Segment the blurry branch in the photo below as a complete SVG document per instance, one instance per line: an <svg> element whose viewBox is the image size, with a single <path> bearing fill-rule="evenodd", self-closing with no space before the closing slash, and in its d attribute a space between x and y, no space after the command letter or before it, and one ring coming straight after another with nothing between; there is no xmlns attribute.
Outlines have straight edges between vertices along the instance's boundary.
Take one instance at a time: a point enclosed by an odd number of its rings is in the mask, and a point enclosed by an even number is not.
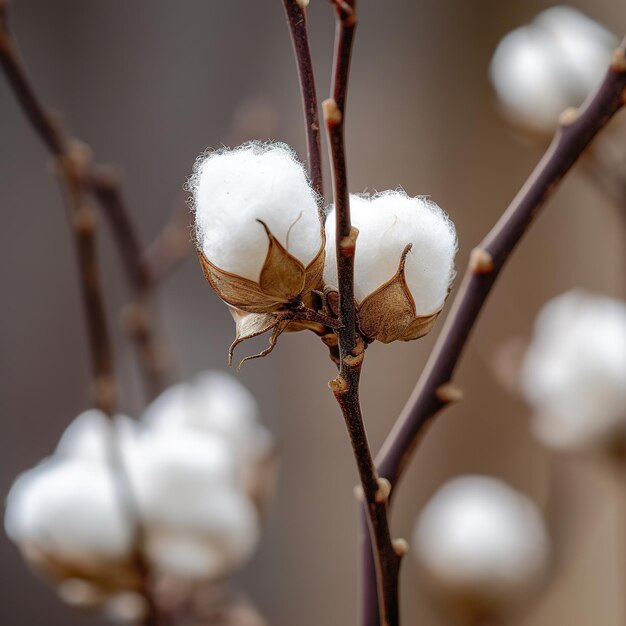
<svg viewBox="0 0 626 626"><path fill-rule="evenodd" d="M94 404L110 418L111 432L106 445L108 459L115 481L116 487L122 508L136 527L136 548L134 560L142 581L144 593L149 609L145 624L156 624L154 607L149 590L148 570L140 550L142 532L138 523L129 480L124 470L124 465L116 440L114 417L117 403L116 384L111 343L108 330L96 248L96 218L88 197L93 185L90 151L85 145L65 135L60 125L46 110L37 97L28 79L18 55L16 44L10 33L8 21L8 0L0 0L0 63L27 117L53 156L55 163L55 169L65 195L68 219L76 251L81 290L90 348L92 375L92 395Z"/></svg>
<svg viewBox="0 0 626 626"><path fill-rule="evenodd" d="M323 187L320 131L317 98L306 24L306 4L299 0L283 0L284 7L290 31L296 59L304 113L309 170L312 186L321 199L323 193Z"/></svg>
<svg viewBox="0 0 626 626"><path fill-rule="evenodd" d="M190 229L190 218L188 205L182 200L178 200L164 228L143 253L143 261L149 270L154 283L159 283L163 280L181 263L192 256L194 249Z"/></svg>
<svg viewBox="0 0 626 626"><path fill-rule="evenodd" d="M390 489L387 481L380 479L374 466L360 407L359 384L365 346L356 331L356 313L354 295L354 257L358 231L351 224L344 141L345 108L353 38L356 25L355 0L345 3L335 4L337 19L334 66L331 98L322 103L330 150L336 225L336 242L340 326L337 330L339 354L339 373L330 386L341 409L350 438L361 482L359 493L366 513L376 555L376 572L378 585L372 589L372 594L378 591L381 622L387 626L399 625L398 579L401 556L396 552L390 533L387 517L387 502Z"/></svg>
<svg viewBox="0 0 626 626"><path fill-rule="evenodd" d="M615 52L612 64L603 82L579 110L567 109L562 115L558 129L546 153L522 188L496 224L479 245L472 251L466 273L450 312L417 385L377 456L377 467L380 475L386 477L395 488L426 429L441 410L461 397L460 391L452 385L451 380L473 327L498 275L528 227L559 183L597 134L623 105L626 95L626 38ZM371 562L371 548L366 546L362 557Z"/></svg>
<svg viewBox="0 0 626 626"><path fill-rule="evenodd" d="M152 397L163 388L165 376L164 348L156 338L148 294L152 286L152 277L142 258L138 240L122 197L117 178L108 168L93 166L88 149L82 149L80 158L74 148L77 142L65 133L59 120L44 107L31 84L19 55L17 45L10 31L8 17L9 0L0 0L0 63L25 115L55 160L62 165L58 175L68 183L68 167L72 176L80 180L80 204L85 206L87 194L93 193L109 222L119 249L128 278L134 292L134 300L132 304L127 326L138 352L146 385ZM92 328L90 332L92 349L98 345L94 335L106 336ZM95 216L91 215L88 220L95 223ZM79 201L74 192L74 201Z"/></svg>

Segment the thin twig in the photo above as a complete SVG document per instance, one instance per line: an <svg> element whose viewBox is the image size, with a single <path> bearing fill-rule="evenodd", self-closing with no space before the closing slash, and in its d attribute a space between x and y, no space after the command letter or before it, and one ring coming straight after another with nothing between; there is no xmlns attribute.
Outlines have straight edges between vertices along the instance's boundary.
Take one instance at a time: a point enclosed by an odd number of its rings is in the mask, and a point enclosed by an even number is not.
<svg viewBox="0 0 626 626"><path fill-rule="evenodd" d="M150 400L163 390L168 380L168 352L162 338L158 337L155 326L151 296L155 282L149 266L144 258L141 246L122 195L117 175L112 169L104 166L93 166L89 178L91 190L98 201L113 233L133 294L133 299L124 312L124 325L135 346L139 359L146 389Z"/></svg>
<svg viewBox="0 0 626 626"><path fill-rule="evenodd" d="M157 617L149 586L149 572L139 548L142 535L128 478L116 439L114 416L116 409L116 386L111 343L108 330L96 248L96 225L95 214L89 202L89 194L91 187L91 155L87 146L65 135L60 125L46 112L29 81L17 51L17 46L9 28L8 17L8 0L0 0L0 61L9 82L25 114L55 159L56 172L65 194L68 220L77 256L81 293L85 315L90 352L92 375L91 392L94 404L110 418L111 432L105 444L107 458L113 474L120 502L131 523L135 524L137 541L133 559L143 584L143 590L149 609L145 622L146 626L156 624Z"/></svg>
<svg viewBox="0 0 626 626"><path fill-rule="evenodd" d="M148 269L154 283L160 283L178 266L187 259L191 258L195 248L192 244L191 225L189 208L185 200L179 200L176 204L166 225L152 243L143 252L143 262Z"/></svg>
<svg viewBox="0 0 626 626"><path fill-rule="evenodd" d="M398 579L401 556L395 551L387 520L387 502L389 494L389 484L379 478L373 463L361 412L359 393L359 381L365 346L356 331L356 314L354 296L354 255L358 232L351 224L344 141L345 106L352 46L356 24L355 1L336 4L337 22L332 97L323 103L324 117L328 135L332 168L336 226L336 242L340 328L336 329L339 345L339 374L330 385L341 409L350 438L360 478L364 513L376 550L377 593L380 599L380 620L386 626L399 625Z"/></svg>
<svg viewBox="0 0 626 626"><path fill-rule="evenodd" d="M548 150L510 205L489 233L472 253L464 278L451 310L418 383L377 456L377 470L396 488L407 464L429 425L440 411L461 395L450 382L477 318L499 274L512 252L543 205L595 136L624 104L626 93L626 38L615 52L613 62L602 84L579 110L568 109L562 116L559 128ZM376 607L370 606L370 619L367 626L377 626ZM362 555L371 570L372 552L367 544ZM375 581L370 576L368 587L372 589Z"/></svg>
<svg viewBox="0 0 626 626"><path fill-rule="evenodd" d="M323 186L320 129L316 91L311 57L306 24L306 10L302 0L283 0L287 21L289 26L297 64L304 113L309 172L311 183L319 198L323 197Z"/></svg>

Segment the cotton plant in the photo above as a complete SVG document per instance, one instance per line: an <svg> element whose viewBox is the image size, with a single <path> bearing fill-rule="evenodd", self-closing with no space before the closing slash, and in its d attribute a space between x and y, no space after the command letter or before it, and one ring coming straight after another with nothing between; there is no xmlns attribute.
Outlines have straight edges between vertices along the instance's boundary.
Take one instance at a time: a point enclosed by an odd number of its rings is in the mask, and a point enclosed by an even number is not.
<svg viewBox="0 0 626 626"><path fill-rule="evenodd" d="M337 275L333 205L328 208L324 225L319 216L318 199L292 149L284 144L251 142L236 148L204 153L198 160L188 186L192 192L198 253L207 280L219 296L229 305L237 323L237 337L230 352L240 341L273 329L270 348L262 352L262 357L272 349L279 334L286 329L310 328L331 342L337 316ZM360 334L366 343L416 339L428 333L444 304L455 274L454 265L457 243L454 225L440 207L427 197L411 197L401 190L390 190L372 196L350 195L350 203L359 235L355 255L354 293Z"/></svg>
<svg viewBox="0 0 626 626"><path fill-rule="evenodd" d="M554 6L539 13L531 23L520 27L507 34L497 46L490 65L490 77L504 114L512 123L533 133L551 136L557 128L559 117L566 108L579 106L601 81L606 71L618 41L611 32L576 9L565 6Z"/></svg>
<svg viewBox="0 0 626 626"><path fill-rule="evenodd" d="M505 615L537 589L549 570L550 560L550 541L545 524L537 507L529 498L498 479L479 475L465 475L451 480L442 486L425 506L417 519L413 540L414 555L440 597L456 609L468 614L470 624L474 618L493 619Z"/></svg>
<svg viewBox="0 0 626 626"><path fill-rule="evenodd" d="M524 358L521 370L521 385L523 396L534 411L533 430L538 439L550 449L572 452L622 449L626 438L626 303L620 300L579 290L574 290L555 297L544 305L536 320L533 336Z"/></svg>
<svg viewBox="0 0 626 626"><path fill-rule="evenodd" d="M114 430L103 412L91 409L77 416L64 432L53 455L17 479L8 496L5 520L6 532L36 569L56 584L60 597L70 604L102 606L110 615L139 615L141 576L137 570L136 555L139 549L154 577L194 588L202 584L218 584L249 560L259 540L259 501L254 499L246 480L266 462L272 448L271 435L260 422L256 402L242 384L218 372L203 372L187 387L184 383L169 389L149 406L138 422L124 416L116 417ZM119 455L117 460L128 478L128 493L120 493L111 458L112 443Z"/></svg>

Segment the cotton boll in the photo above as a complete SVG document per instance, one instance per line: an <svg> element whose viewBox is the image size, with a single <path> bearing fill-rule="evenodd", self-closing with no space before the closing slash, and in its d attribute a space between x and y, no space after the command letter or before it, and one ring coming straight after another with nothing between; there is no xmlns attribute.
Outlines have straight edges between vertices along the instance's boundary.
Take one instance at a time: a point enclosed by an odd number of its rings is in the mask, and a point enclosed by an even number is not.
<svg viewBox="0 0 626 626"><path fill-rule="evenodd" d="M352 224L359 230L356 246L354 269L355 298L360 305L397 273L403 251L408 243L413 245L406 258L404 274L413 305L412 318L437 314L444 304L454 273L454 259L457 249L457 241L454 226L445 213L430 199L422 197L410 197L402 190L384 192L370 197L354 195L350 196ZM324 279L327 286L337 286L337 276L335 242L335 220L332 212L326 220L327 243ZM400 312L395 310L397 302L384 301L380 306L381 314L398 320ZM398 331L385 339L373 336L381 341L406 338Z"/></svg>
<svg viewBox="0 0 626 626"><path fill-rule="evenodd" d="M578 106L599 83L609 66L612 50L617 44L616 38L608 31L581 13L569 7L557 6L540 13L531 24L517 29L505 36L498 46L491 63L490 74L492 82L507 115L512 121L540 133L553 134L560 114L567 106Z"/></svg>
<svg viewBox="0 0 626 626"><path fill-rule="evenodd" d="M462 598L486 606L507 602L524 595L545 573L549 558L549 542L544 524L534 504L526 497L496 479L480 476L465 476L451 481L442 487L425 507L417 522L414 537L415 554L441 591L453 598Z"/></svg>
<svg viewBox="0 0 626 626"><path fill-rule="evenodd" d="M147 429L138 440L131 465L131 473L134 489L145 530L147 555L151 563L162 573L177 577L196 579L213 579L231 571L250 554L258 539L258 521L253 505L238 488L235 466L231 448L224 440L208 433L195 433L190 429Z"/></svg>
<svg viewBox="0 0 626 626"><path fill-rule="evenodd" d="M142 417L143 422L155 428L169 428L173 429L188 428L194 431L221 437L231 445L241 480L249 492L267 491L264 486L259 484L259 479L263 478L263 470L272 456L272 438L270 432L260 423L257 403L252 395L234 376L218 371L207 371L199 374L189 382L172 386L164 392L147 408Z"/></svg>
<svg viewBox="0 0 626 626"><path fill-rule="evenodd" d="M594 296L581 291L572 291L555 298L545 305L537 318L533 338L522 365L521 380L524 396L536 413L534 426L535 434L546 445L561 450L579 450L605 446L616 440L622 440L626 434L626 303L606 297Z"/></svg>
<svg viewBox="0 0 626 626"><path fill-rule="evenodd" d="M262 225L256 220L262 220L282 245L306 267L319 252L322 242L316 195L310 186L305 172L291 148L284 144L251 142L233 150L226 149L202 155L197 162L190 186L194 194L194 204L198 242L206 257L222 270L254 281L258 281L268 250L268 239Z"/></svg>
<svg viewBox="0 0 626 626"><path fill-rule="evenodd" d="M97 578L128 559L132 548L133 529L119 503L112 475L106 467L80 459L50 458L18 477L8 496L5 518L5 527L8 535L23 551L26 557L62 578L63 571Z"/></svg>
<svg viewBox="0 0 626 626"><path fill-rule="evenodd" d="M194 512L205 521L200 525L193 523L188 526L181 524L154 523L148 527L146 548L147 556L154 567L162 574L185 580L217 580L232 572L250 557L258 542L259 534L258 520L253 506L240 492L223 490L202 495L208 500Z"/></svg>

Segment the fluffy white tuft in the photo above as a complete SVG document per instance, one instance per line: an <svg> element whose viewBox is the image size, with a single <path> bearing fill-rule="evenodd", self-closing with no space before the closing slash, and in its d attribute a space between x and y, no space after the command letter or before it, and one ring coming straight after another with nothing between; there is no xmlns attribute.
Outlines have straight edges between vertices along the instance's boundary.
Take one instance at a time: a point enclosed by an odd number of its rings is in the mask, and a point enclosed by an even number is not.
<svg viewBox="0 0 626 626"><path fill-rule="evenodd" d="M524 395L536 412L534 427L537 437L545 444L554 448L576 450L608 443L613 437L626 435L626 303L606 297L594 296L581 291L571 291L555 298L546 304L537 318L533 339L523 362L521 383Z"/></svg>
<svg viewBox="0 0 626 626"><path fill-rule="evenodd" d="M453 593L476 596L489 601L507 598L524 591L541 576L547 565L549 554L549 541L543 521L533 503L525 496L498 480L482 476L465 476L450 481L439 490L426 506L418 520L414 536L414 546L417 557L441 587Z"/></svg>
<svg viewBox="0 0 626 626"><path fill-rule="evenodd" d="M10 538L20 546L31 548L57 562L93 569L98 559L107 562L126 559L129 555L132 541L132 530L119 504L111 473L102 465L79 458L57 458L53 457L21 475L14 484L8 496L5 518L5 528Z"/></svg>
<svg viewBox="0 0 626 626"><path fill-rule="evenodd" d="M514 30L504 37L498 46L491 62L490 76L495 89L508 115L515 121L543 133L553 133L560 114L567 106L578 106L600 81L608 68L612 51L618 42L611 33L595 22L576 10L566 6L556 6L540 13L531 24Z"/></svg>
<svg viewBox="0 0 626 626"><path fill-rule="evenodd" d="M444 302L454 275L454 259L457 249L457 241L454 226L442 209L427 197L411 197L401 190L390 190L372 196L350 195L352 224L359 230L356 246L355 261L355 299L359 302L390 279L397 271L403 249L411 242L413 246L406 260L405 273L408 286L415 302L417 315L431 314L440 309ZM330 212L326 222L326 260L323 279L327 285L337 286L334 213Z"/></svg>
<svg viewBox="0 0 626 626"><path fill-rule="evenodd" d="M194 173L189 182L189 188L193 193L197 240L207 259L223 270L256 281L264 264L268 248L268 239L263 227L257 220L262 220L282 245L306 266L313 260L321 246L321 232L316 195L310 186L305 170L290 147L282 143L268 143L250 142L236 148L205 153L199 157L194 168Z"/></svg>

